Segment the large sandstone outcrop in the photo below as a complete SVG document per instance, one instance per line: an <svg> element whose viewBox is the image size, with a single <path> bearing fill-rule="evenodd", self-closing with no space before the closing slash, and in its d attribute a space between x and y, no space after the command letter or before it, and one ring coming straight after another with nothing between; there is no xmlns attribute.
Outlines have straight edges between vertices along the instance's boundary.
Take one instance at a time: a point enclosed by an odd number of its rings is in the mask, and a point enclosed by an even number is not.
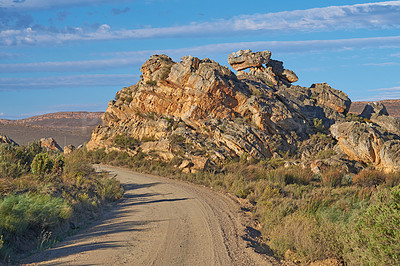
<svg viewBox="0 0 400 266"><path fill-rule="evenodd" d="M236 75L227 68L209 59L200 59L190 56L183 57L181 62L175 62L166 55L154 55L141 67L142 77L139 82L118 92L115 100L110 101L107 109L103 116L103 125L96 128L88 145L88 149L104 148L108 150L116 149L125 150L132 154L144 151L152 157L168 161L177 156L183 160L182 165L191 169L199 170L236 157L262 159L268 158L281 152L292 153L296 151L299 141L306 139L317 131L313 123L317 119L327 128L336 121L344 121L351 102L343 92L334 89L325 84L316 84L309 88L293 86L288 82L277 82L273 85L267 76L243 72ZM273 71L271 66L263 67L271 53L266 51L261 53L237 53L236 64L246 64L251 66L253 70L268 69L273 76L284 75L285 72ZM116 145L116 140L123 136L131 140L132 145ZM252 61L246 59L254 55Z"/></svg>
<svg viewBox="0 0 400 266"><path fill-rule="evenodd" d="M382 103L377 104L368 104L361 115L367 119L363 122L353 121L354 122L336 123L330 128L332 136L336 138L342 151L352 159L368 164L372 164L378 169L388 172L400 171L400 119L388 116L386 109Z"/></svg>

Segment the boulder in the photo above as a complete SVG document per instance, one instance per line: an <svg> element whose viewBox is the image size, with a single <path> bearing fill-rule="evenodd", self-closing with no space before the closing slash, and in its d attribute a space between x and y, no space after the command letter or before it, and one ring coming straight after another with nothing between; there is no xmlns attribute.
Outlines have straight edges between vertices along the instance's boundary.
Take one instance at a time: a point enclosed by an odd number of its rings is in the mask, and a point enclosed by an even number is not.
<svg viewBox="0 0 400 266"><path fill-rule="evenodd" d="M58 144L53 138L43 138L39 140L41 141L40 142L41 146L49 150L59 151L63 151L61 147Z"/></svg>
<svg viewBox="0 0 400 266"><path fill-rule="evenodd" d="M141 151L145 153L152 153L156 155L164 160L168 161L172 159L174 155L171 151L171 145L169 141L167 140L162 140L158 141L153 141L143 142L140 146Z"/></svg>
<svg viewBox="0 0 400 266"><path fill-rule="evenodd" d="M382 103L378 102L372 102L374 103L369 103L365 106L363 112L362 110L361 116L368 119L371 119L371 117L375 117L384 115L387 116L389 115L386 108Z"/></svg>
<svg viewBox="0 0 400 266"><path fill-rule="evenodd" d="M284 69L282 61L274 60L271 59L267 64L268 65L266 66L271 68L273 73L278 76L282 79L290 83L293 83L299 80L297 76L293 71L286 69Z"/></svg>
<svg viewBox="0 0 400 266"><path fill-rule="evenodd" d="M333 110L339 113L346 115L349 110L351 105L351 101L345 93L341 91L336 90L331 87L326 83L315 83L317 84L312 84L310 88L312 95L311 97L315 97L317 104L328 107Z"/></svg>
<svg viewBox="0 0 400 266"><path fill-rule="evenodd" d="M8 144L14 146L18 146L18 144L8 137L3 135L0 135L0 143L3 143Z"/></svg>
<svg viewBox="0 0 400 266"><path fill-rule="evenodd" d="M64 150L64 155L70 154L71 153L76 149L74 145L70 144L70 145L65 146L63 150Z"/></svg>
<svg viewBox="0 0 400 266"><path fill-rule="evenodd" d="M271 51L253 52L250 49L246 50L240 50L235 53L230 54L228 57L228 62L232 67L234 70L238 71L253 67L259 67L269 62L271 55Z"/></svg>

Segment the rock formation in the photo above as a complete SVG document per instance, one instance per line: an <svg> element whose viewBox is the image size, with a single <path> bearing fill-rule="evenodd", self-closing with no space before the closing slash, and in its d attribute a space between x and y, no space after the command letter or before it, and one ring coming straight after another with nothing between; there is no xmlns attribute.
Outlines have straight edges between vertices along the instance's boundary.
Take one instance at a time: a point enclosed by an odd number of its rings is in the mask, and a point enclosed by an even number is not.
<svg viewBox="0 0 400 266"><path fill-rule="evenodd" d="M230 54L228 58L228 62L232 67L232 68L241 72L237 74L244 75L247 73L241 71L249 68L249 74L252 76L258 77L268 84L275 86L282 82L288 85L294 82L298 81L298 77L294 72L283 67L283 62L276 60L270 59L271 55L271 51L256 52L254 53L250 50L241 50L237 52Z"/></svg>
<svg viewBox="0 0 400 266"><path fill-rule="evenodd" d="M250 50L239 50L238 52L230 54L228 57L228 62L232 67L233 69L238 71L254 67L262 67L263 64L267 64L269 61L271 56L271 52L269 51L256 52L254 53Z"/></svg>
<svg viewBox="0 0 400 266"><path fill-rule="evenodd" d="M284 70L282 62L270 59L271 52L267 51L256 53L246 50L230 56L228 60L235 69L251 68L249 73L241 71L236 76L231 70L209 59L200 59L190 56L183 57L181 62L175 62L166 55L154 55L141 67L142 77L139 82L118 92L115 100L110 101L107 109L103 116L103 125L96 128L88 145L88 149L104 148L108 150L123 150L133 155L141 151L153 158L169 161L177 157L181 160L180 168L195 171L218 165L224 161L240 157L244 158L264 159L284 153L294 154L300 143L319 130L314 124L317 120L321 129L328 128L337 121L345 121L351 102L345 93L334 89L326 84L315 84L308 88L290 85L298 78L293 72Z"/></svg>
<svg viewBox="0 0 400 266"><path fill-rule="evenodd" d="M361 116L365 118L363 122L354 121L334 124L330 129L332 136L338 140L338 144L341 150L352 159L354 160L373 165L376 168L388 172L400 171L400 119L389 116L384 105L375 103L366 105L364 110Z"/></svg>
<svg viewBox="0 0 400 266"><path fill-rule="evenodd" d="M49 150L59 151L63 151L61 147L58 144L53 138L43 138L39 140L41 141L40 142L41 146Z"/></svg>
<svg viewBox="0 0 400 266"><path fill-rule="evenodd" d="M65 146L63 150L64 150L64 155L70 154L71 153L76 149L74 145L70 144L70 145Z"/></svg>
<svg viewBox="0 0 400 266"><path fill-rule="evenodd" d="M14 146L18 146L18 144L8 137L6 136L0 135L0 143L10 144L10 145Z"/></svg>

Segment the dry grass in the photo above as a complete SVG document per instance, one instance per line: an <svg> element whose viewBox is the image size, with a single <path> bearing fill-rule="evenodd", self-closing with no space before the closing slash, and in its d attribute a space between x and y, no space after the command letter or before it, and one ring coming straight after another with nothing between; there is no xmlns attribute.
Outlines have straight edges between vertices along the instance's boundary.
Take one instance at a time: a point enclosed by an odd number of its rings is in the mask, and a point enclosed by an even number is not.
<svg viewBox="0 0 400 266"><path fill-rule="evenodd" d="M220 172L198 172L194 174L184 174L172 164L163 162L146 160L146 153L131 158L127 154L111 152L107 154L102 151L92 151L84 155L91 160L99 161L110 164L129 167L137 171L155 174L188 181L221 190L230 192L241 198L247 199L253 206L254 217L258 220L262 227L261 231L263 236L277 256L282 257L290 253L292 258L305 263L329 258L359 265L368 264L367 257L354 258L352 248L360 250L375 260L380 258L391 262L396 255L394 249L387 248L389 254L369 251L369 247L352 240L355 231L362 238L370 238L369 232L377 230L375 223L371 223L372 216L367 215L369 208L375 204L377 193L387 193L398 190L399 174L385 175L376 171L362 172L352 178L336 168L326 170L320 175L315 175L308 169L298 166L285 168L274 160L249 163L240 161L227 163ZM365 220L369 225L368 230L364 229L358 225ZM393 225L400 231L400 219L394 216L397 225ZM374 209L377 215L383 215L380 209ZM383 198L383 202L389 201ZM394 243L388 243L393 247Z"/></svg>

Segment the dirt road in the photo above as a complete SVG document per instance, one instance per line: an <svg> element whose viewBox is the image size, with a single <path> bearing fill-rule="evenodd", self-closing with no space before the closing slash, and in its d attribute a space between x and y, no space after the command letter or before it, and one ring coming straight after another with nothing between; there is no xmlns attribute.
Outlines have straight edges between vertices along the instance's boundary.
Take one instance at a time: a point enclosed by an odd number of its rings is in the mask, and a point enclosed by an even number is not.
<svg viewBox="0 0 400 266"><path fill-rule="evenodd" d="M243 225L246 219L238 204L232 199L222 193L218 193L202 187L182 182L135 173L127 170L102 166L102 170L109 171L111 175L116 175L124 186L126 191L124 200L114 209L108 213L98 222L74 236L67 239L55 248L37 254L29 258L25 263L37 263L41 265L274 265L278 264L273 258L257 253L252 246L262 249L254 242L243 240L250 237L255 232Z"/></svg>

